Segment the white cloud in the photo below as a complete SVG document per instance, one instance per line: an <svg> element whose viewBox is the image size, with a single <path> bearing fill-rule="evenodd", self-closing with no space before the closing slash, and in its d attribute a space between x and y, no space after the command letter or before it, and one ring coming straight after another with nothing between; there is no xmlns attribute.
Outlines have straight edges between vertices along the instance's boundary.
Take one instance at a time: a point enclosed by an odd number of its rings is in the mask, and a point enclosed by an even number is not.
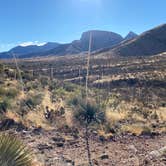
<svg viewBox="0 0 166 166"><path fill-rule="evenodd" d="M27 41L29 42L24 42L20 44L19 45L23 47L24 47L32 45L42 46L46 44L46 42L41 42L37 41L31 42L33 41Z"/></svg>

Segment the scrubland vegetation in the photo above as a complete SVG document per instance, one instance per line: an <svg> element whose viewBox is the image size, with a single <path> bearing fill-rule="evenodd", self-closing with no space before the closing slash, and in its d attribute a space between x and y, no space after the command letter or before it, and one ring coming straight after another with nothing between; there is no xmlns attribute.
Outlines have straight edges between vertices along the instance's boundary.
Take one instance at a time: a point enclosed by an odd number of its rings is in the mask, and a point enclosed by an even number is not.
<svg viewBox="0 0 166 166"><path fill-rule="evenodd" d="M49 59L30 62L25 60L19 62L23 83L20 80L18 72L13 63L0 64L0 118L1 122L0 129L3 130L14 128L33 129L42 129L49 132L54 130L67 133L72 133L76 139L82 136L86 127L90 139L93 135L97 136L98 140L103 142L111 140L122 135L144 136L148 136L152 137L158 135L166 133L166 83L165 66L166 62L165 56L156 56L143 59L138 58L132 59L123 58L118 61L113 58L108 59L107 56L98 55L92 58L91 64L89 81L88 98L86 103L85 96L85 79L86 73L85 62L85 58L81 57L73 57L72 61L68 62L68 59L61 58L49 61ZM9 119L15 120L12 124L4 122ZM69 138L65 136L66 141ZM53 74L52 72L51 68L53 68ZM47 68L49 70L43 70ZM22 85L24 88L22 91Z"/></svg>

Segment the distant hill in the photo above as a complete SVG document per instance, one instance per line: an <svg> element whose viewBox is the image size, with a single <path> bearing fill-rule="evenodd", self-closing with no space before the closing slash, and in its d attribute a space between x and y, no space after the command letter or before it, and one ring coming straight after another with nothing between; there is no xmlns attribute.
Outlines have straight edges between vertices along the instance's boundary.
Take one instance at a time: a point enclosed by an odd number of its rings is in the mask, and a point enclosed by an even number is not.
<svg viewBox="0 0 166 166"><path fill-rule="evenodd" d="M123 39L126 40L130 40L136 38L138 35L135 33L131 31L126 35L127 36Z"/></svg>
<svg viewBox="0 0 166 166"><path fill-rule="evenodd" d="M15 56L18 56L16 57L21 58L28 57L28 55L33 54L37 54L43 52L45 52L54 48L55 48L60 45L59 43L49 42L41 46L34 45L24 46L18 46L13 48L7 52L0 53L0 58L10 58L14 55L11 54L15 54Z"/></svg>
<svg viewBox="0 0 166 166"><path fill-rule="evenodd" d="M145 32L133 39L123 42L116 47L110 50L114 55L127 56L143 56L152 55L164 52L166 51L166 23L155 28Z"/></svg>

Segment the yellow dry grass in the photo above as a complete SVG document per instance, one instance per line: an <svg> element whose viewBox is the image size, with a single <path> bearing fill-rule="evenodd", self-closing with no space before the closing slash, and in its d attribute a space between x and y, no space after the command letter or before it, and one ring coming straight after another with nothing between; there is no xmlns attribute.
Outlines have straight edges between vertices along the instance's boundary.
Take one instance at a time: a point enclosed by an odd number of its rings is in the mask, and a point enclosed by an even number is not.
<svg viewBox="0 0 166 166"><path fill-rule="evenodd" d="M121 131L125 133L130 133L134 134L138 136L141 135L142 131L143 133L144 127L142 125L136 124L138 125L135 124L133 125L124 125L121 127Z"/></svg>
<svg viewBox="0 0 166 166"><path fill-rule="evenodd" d="M41 105L45 108L48 107L50 108L48 109L53 109L54 110L55 109L55 105L51 102L51 94L48 90L47 87L44 91L45 96L44 97Z"/></svg>
<svg viewBox="0 0 166 166"><path fill-rule="evenodd" d="M146 119L142 118L144 117L139 114L133 113L132 115L132 119L137 122L146 122Z"/></svg>
<svg viewBox="0 0 166 166"><path fill-rule="evenodd" d="M98 130L98 133L99 137L105 140L108 140L112 138L113 136L113 134L111 133L106 133L102 130Z"/></svg>
<svg viewBox="0 0 166 166"><path fill-rule="evenodd" d="M43 129L47 130L51 130L52 128L45 118L44 115L43 111L37 110L33 111L29 111L27 115L25 117L27 125L32 126L45 128Z"/></svg>
<svg viewBox="0 0 166 166"><path fill-rule="evenodd" d="M114 123L124 119L127 117L127 114L123 112L110 111L106 111L106 118L108 122Z"/></svg>
<svg viewBox="0 0 166 166"><path fill-rule="evenodd" d="M14 112L10 111L7 111L5 115L6 115L7 118L12 119L16 122L20 122L21 120L19 116Z"/></svg>
<svg viewBox="0 0 166 166"><path fill-rule="evenodd" d="M156 112L158 116L161 121L166 122L166 107L161 107L157 109Z"/></svg>
<svg viewBox="0 0 166 166"><path fill-rule="evenodd" d="M71 110L67 110L66 112L65 110L65 114L66 124L70 127L72 127L74 125L73 122L73 114Z"/></svg>
<svg viewBox="0 0 166 166"><path fill-rule="evenodd" d="M117 122L128 118L130 107L131 109L131 104L127 103L122 101L122 102L118 104L118 106L115 110L111 108L107 108L106 111L106 119L108 122L115 123Z"/></svg>

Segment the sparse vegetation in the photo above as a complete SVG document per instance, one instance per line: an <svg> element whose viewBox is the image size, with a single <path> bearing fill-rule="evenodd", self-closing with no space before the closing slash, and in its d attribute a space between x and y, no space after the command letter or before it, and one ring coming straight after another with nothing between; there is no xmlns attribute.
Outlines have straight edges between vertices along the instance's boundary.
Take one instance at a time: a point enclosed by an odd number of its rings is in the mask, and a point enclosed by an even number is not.
<svg viewBox="0 0 166 166"><path fill-rule="evenodd" d="M40 127L45 130L53 130L67 133L68 138L68 134L80 139L86 132L86 141L89 145L91 141L90 137L100 140L104 145L104 143L122 135L145 136L151 136L156 134L166 133L165 126L166 117L165 100L165 71L161 70L163 63L163 59L159 57L158 61L152 63L150 58L146 58L146 65L143 61L138 65L137 61L140 62L138 58L130 59L121 58L116 64L114 59L108 64L107 57L103 57L99 56L92 59L95 61L91 61L90 67L88 98L87 105L85 98L85 75L86 77L85 61L81 60L81 61L76 57L73 61L69 63L65 61L65 58L55 61L58 68L54 69L56 79L50 79L50 73L46 71L35 72L36 64L35 62L31 64L31 68L34 67L34 74L28 71L28 64L25 60L20 63L25 89L21 92L21 86L17 76L16 77L12 74L14 70L8 70L14 66L11 64L5 64L5 70L1 70L0 87L0 111L1 113L0 120L4 118L10 118L22 123L29 128ZM82 65L81 77L77 80L78 74L77 66ZM47 68L49 62L42 61L39 68ZM151 69L146 67L147 63L149 65L154 65L156 72ZM90 156L92 152L88 145L86 149L88 149ZM50 117L46 119L46 110ZM65 65L61 66L62 60ZM50 62L54 65L54 61ZM158 63L162 63L159 67Z"/></svg>

